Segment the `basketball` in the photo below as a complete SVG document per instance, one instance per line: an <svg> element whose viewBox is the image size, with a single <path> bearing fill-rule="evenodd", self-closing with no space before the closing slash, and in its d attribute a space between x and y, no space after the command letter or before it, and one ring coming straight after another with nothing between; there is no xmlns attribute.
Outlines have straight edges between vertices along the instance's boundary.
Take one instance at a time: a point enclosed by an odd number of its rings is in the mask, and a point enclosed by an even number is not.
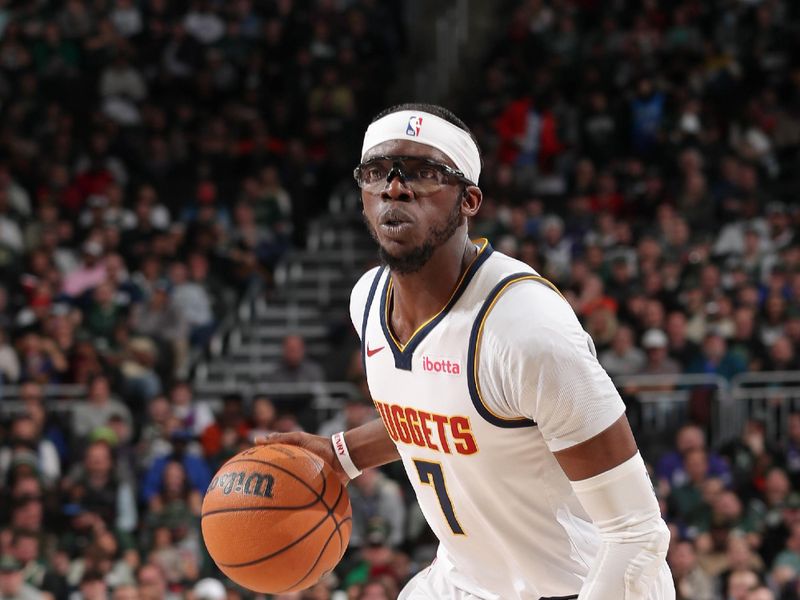
<svg viewBox="0 0 800 600"><path fill-rule="evenodd" d="M241 586L260 593L277 593L300 590L312 586L341 560L349 541L352 524L350 499L345 488L332 468L316 455L300 447L281 444L252 447L238 454L225 463L214 476L203 501L201 522L204 541L212 558L225 575Z"/></svg>

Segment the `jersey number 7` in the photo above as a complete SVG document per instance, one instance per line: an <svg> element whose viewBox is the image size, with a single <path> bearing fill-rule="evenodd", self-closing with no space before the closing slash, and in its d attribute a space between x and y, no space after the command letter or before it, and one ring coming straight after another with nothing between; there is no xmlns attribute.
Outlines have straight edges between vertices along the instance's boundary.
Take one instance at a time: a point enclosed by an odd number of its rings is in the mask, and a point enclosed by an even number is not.
<svg viewBox="0 0 800 600"><path fill-rule="evenodd" d="M436 493L440 507L453 533L457 535L466 535L456 517L452 502L448 493L441 464L417 459L413 459L422 484L428 485L432 485Z"/></svg>

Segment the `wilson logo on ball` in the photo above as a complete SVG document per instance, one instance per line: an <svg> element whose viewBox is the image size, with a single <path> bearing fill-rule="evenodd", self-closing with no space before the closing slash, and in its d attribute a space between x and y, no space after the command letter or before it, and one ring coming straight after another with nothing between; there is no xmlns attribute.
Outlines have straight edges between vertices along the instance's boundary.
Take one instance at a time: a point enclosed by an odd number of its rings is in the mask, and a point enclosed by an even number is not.
<svg viewBox="0 0 800 600"><path fill-rule="evenodd" d="M208 493L216 488L220 488L225 496L235 493L247 496L251 496L271 498L273 494L274 478L271 474L251 473L245 478L247 472L234 472L224 474L214 478L211 482L208 488Z"/></svg>

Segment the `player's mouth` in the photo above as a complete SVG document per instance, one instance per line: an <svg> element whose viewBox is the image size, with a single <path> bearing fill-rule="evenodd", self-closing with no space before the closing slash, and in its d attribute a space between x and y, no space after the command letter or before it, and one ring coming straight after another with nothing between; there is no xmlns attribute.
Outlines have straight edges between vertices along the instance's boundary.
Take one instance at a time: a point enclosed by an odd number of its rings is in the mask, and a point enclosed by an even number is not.
<svg viewBox="0 0 800 600"><path fill-rule="evenodd" d="M404 233L413 226L413 218L403 210L392 208L383 213L379 220L379 227L391 238Z"/></svg>

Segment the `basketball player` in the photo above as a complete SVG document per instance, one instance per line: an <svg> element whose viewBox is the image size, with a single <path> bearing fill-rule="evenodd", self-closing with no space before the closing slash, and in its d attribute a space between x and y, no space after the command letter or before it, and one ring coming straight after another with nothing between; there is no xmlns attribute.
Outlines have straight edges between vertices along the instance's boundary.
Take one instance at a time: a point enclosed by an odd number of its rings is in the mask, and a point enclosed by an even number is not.
<svg viewBox="0 0 800 600"><path fill-rule="evenodd" d="M616 389L596 359L594 344L559 291L525 264L493 250L487 241L468 238L469 219L477 214L483 198L478 184L481 162L478 145L464 123L447 110L433 105L407 104L384 111L367 129L355 178L361 190L364 217L384 264L363 275L351 293L351 318L360 336L369 389L381 418L328 439L303 433L276 434L259 443L298 443L330 461L346 481L362 471L401 458L427 520L440 541L436 561L410 581L399 597L404 600L639 600L675 599L673 581L665 560L669 536Z"/></svg>

